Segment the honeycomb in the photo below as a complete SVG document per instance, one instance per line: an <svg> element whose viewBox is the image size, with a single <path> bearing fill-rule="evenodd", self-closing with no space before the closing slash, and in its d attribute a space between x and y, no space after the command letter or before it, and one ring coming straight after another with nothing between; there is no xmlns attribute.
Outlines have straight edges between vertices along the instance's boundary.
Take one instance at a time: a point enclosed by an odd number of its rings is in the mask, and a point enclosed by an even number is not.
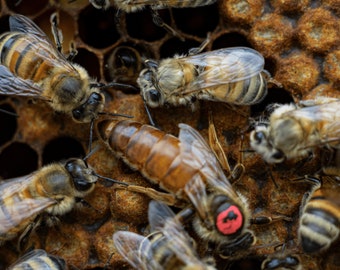
<svg viewBox="0 0 340 270"><path fill-rule="evenodd" d="M148 58L159 59L187 53L190 48L197 47L211 32L211 41L206 50L235 46L245 46L252 47L264 55L266 62L265 67L282 86L271 85L268 95L263 102L254 106L231 108L219 103L202 102L199 110L193 113L190 108L183 107L151 109L154 119L164 131L178 135L177 124L183 122L199 129L202 135L207 139L208 111L212 111L218 136L232 165L240 161L240 150L249 149L248 132L251 118L259 115L273 102L286 103L303 99L312 99L321 95L338 96L340 77L340 5L338 0L311 1L307 0L222 0L210 6L184 9L164 9L159 12L164 21L172 26L186 41L181 40L153 24L150 12L146 10L136 13L124 14L116 21L117 10L112 6L106 11L94 9L87 0L55 0L23 1L1 0L0 32L8 31L8 16L17 12L30 17L51 37L49 18L52 12L58 11L60 18L60 27L63 33L63 50L67 55L71 41L75 42L78 53L74 61L86 68L91 76L104 83L114 81L135 84L136 75L142 66L142 61ZM325 255L311 257L303 254L298 249L296 241L300 204L305 193L311 189L309 184L290 181L300 176L314 173L320 169L320 160L316 158L301 166L294 164L286 164L270 168L255 153L242 151L242 162L246 169L244 176L232 185L248 199L253 217L265 215L286 217L267 225L250 225L257 238L256 245L237 256L225 260L216 256L218 269L260 269L262 260L275 252L276 245L293 241L293 247L285 251L298 254L304 269L340 269L340 263L336 256L339 250L336 246ZM130 269L130 267L114 249L112 235L116 230L128 230L142 234L147 226L147 207L149 199L140 194L115 189L105 181L99 181L93 193L85 198L92 207L81 207L62 217L59 225L52 227L42 226L35 231L29 240L31 245L64 258L69 266L84 269ZM24 98L0 96L0 109L16 113L18 118L0 112L0 178L5 179L25 175L51 162L71 157L85 157L87 150L90 129L88 124L76 124L67 116L52 112L48 104ZM93 146L99 149L89 158L89 164L101 175L142 186L151 186L142 176L114 157L95 136ZM139 93L111 88L105 91L106 101L105 111L130 115L138 122L149 123ZM0 247L0 269L4 268L15 261L19 255L16 249L17 238ZM119 65L120 53L135 65L131 73ZM137 54L137 63L133 60ZM243 140L241 134L247 135Z"/></svg>

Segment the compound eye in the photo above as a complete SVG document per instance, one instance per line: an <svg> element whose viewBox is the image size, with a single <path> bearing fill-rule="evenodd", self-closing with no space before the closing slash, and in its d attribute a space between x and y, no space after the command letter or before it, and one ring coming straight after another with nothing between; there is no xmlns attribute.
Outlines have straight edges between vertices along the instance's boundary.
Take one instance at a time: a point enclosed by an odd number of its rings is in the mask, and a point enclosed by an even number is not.
<svg viewBox="0 0 340 270"><path fill-rule="evenodd" d="M101 102L102 100L102 96L100 94L96 93L92 93L89 98L88 101L89 104L96 104Z"/></svg>
<svg viewBox="0 0 340 270"><path fill-rule="evenodd" d="M82 116L82 112L78 109L76 109L72 111L73 118L77 120L80 120Z"/></svg>
<svg viewBox="0 0 340 270"><path fill-rule="evenodd" d="M278 160L280 161L284 159L285 157L284 153L280 150L276 150L276 151L272 156L273 159Z"/></svg>
<svg viewBox="0 0 340 270"><path fill-rule="evenodd" d="M254 138L258 144L261 144L264 139L265 139L265 135L263 131L257 131L259 132L255 132L254 137Z"/></svg>
<svg viewBox="0 0 340 270"><path fill-rule="evenodd" d="M160 101L161 96L159 92L160 91L155 90L157 89L153 89L149 91L148 94L149 97L152 102L157 103Z"/></svg>

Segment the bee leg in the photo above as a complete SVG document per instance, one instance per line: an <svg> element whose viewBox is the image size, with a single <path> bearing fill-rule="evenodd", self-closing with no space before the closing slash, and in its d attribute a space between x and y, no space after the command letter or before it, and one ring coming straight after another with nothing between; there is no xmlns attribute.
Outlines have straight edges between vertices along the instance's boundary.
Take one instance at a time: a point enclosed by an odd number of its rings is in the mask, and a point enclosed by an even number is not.
<svg viewBox="0 0 340 270"><path fill-rule="evenodd" d="M19 237L18 241L17 250L20 252L24 252L29 248L28 245L31 233L41 224L42 218L39 214L25 229L21 234Z"/></svg>
<svg viewBox="0 0 340 270"><path fill-rule="evenodd" d="M190 56L198 54L202 52L210 42L211 40L211 35L210 31L207 35L207 38L203 41L199 47L193 48L190 49L188 55Z"/></svg>
<svg viewBox="0 0 340 270"><path fill-rule="evenodd" d="M157 10L150 8L151 14L152 14L153 22L158 26L163 28L169 33L174 36L179 38L180 40L184 42L185 40L185 38L179 33L169 25L164 22L157 11Z"/></svg>
<svg viewBox="0 0 340 270"><path fill-rule="evenodd" d="M75 46L74 42L73 40L70 44L69 50L70 52L68 56L67 55L67 60L72 62L77 54L78 54L78 52Z"/></svg>
<svg viewBox="0 0 340 270"><path fill-rule="evenodd" d="M250 219L250 223L256 225L264 225L269 224L273 222L281 220L288 221L292 221L292 218L284 215L279 215L275 216L261 216L255 217Z"/></svg>
<svg viewBox="0 0 340 270"><path fill-rule="evenodd" d="M144 107L148 117L150 125L151 125L156 128L161 130L160 126L155 122L149 109L145 101L144 102Z"/></svg>
<svg viewBox="0 0 340 270"><path fill-rule="evenodd" d="M58 52L62 52L62 44L63 38L62 33L58 26L59 24L59 15L57 12L55 12L50 15L51 30L56 44Z"/></svg>
<svg viewBox="0 0 340 270"><path fill-rule="evenodd" d="M163 192L156 191L155 189L151 188L147 188L142 186L132 185L122 186L124 185L118 185L114 188L120 189L124 189L128 191L144 194L152 199L163 202L164 203L171 206L175 206L181 208L188 204L178 199L174 194Z"/></svg>

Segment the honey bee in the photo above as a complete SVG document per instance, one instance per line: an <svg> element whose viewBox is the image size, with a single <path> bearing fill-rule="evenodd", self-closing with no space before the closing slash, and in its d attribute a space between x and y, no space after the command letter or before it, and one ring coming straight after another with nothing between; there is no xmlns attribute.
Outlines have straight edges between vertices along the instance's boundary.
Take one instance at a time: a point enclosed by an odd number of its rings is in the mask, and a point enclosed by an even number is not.
<svg viewBox="0 0 340 270"><path fill-rule="evenodd" d="M142 69L143 65L142 57L138 51L134 48L129 46L120 46L115 48L108 59L107 67L111 78L112 79L118 82L135 84L137 79L138 75Z"/></svg>
<svg viewBox="0 0 340 270"><path fill-rule="evenodd" d="M193 241L176 218L175 215L169 207L162 203L155 201L151 201L149 206L148 217L152 233L145 237L129 231L121 231L115 232L113 236L114 244L117 250L134 268L146 270L170 269L191 270L195 269L200 270L211 270L215 269L213 266L205 264L200 260L196 251L193 245Z"/></svg>
<svg viewBox="0 0 340 270"><path fill-rule="evenodd" d="M299 243L301 244L302 248L305 253L314 254L323 252L329 249L330 246L339 238L340 228L339 222L340 218L340 198L339 200L340 188L338 185L325 185L325 182L321 187L321 183L317 183L305 203L300 218L298 233Z"/></svg>
<svg viewBox="0 0 340 270"><path fill-rule="evenodd" d="M269 163L280 163L286 160L305 157L313 153L313 150L318 146L324 146L338 148L340 139L340 114L338 109L340 105L339 100L325 98L319 101L306 101L302 103L305 107L293 104L279 105L276 107L270 116L268 123L261 123L257 125L250 135L250 143L252 148L261 155L264 160Z"/></svg>
<svg viewBox="0 0 340 270"><path fill-rule="evenodd" d="M225 175L215 155L198 132L189 126L184 124L179 125L180 130L178 138L157 129L151 126L131 121L121 121L117 123L106 121L102 121L97 124L98 135L117 157L121 158L133 169L137 170L152 183L158 184L161 189L168 191L169 198L163 198L161 194L142 187L128 185L127 189L133 191L144 193L154 199L165 201L169 204L175 204L177 200L190 201L194 206L196 213L194 220L194 228L203 239L220 245L227 254L235 252L239 249L245 249L253 244L255 240L253 233L248 228L250 224L250 218L249 209L245 198L235 192Z"/></svg>
<svg viewBox="0 0 340 270"><path fill-rule="evenodd" d="M63 112L71 116L77 122L88 123L102 113L104 106L105 99L103 94L99 92L99 87L104 87L90 78L86 70L79 65L69 62L56 48L42 30L30 19L22 15L15 14L9 17L9 24L11 32L6 32L0 36L0 94L30 97L40 99L47 101L55 111ZM56 29L53 33L60 33Z"/></svg>
<svg viewBox="0 0 340 270"><path fill-rule="evenodd" d="M16 262L7 269L10 270L24 270L28 269L35 270L42 270L40 269L49 270L63 270L67 269L67 267L65 262L62 258L48 254L43 250L39 249L38 249L30 251L23 256Z"/></svg>
<svg viewBox="0 0 340 270"><path fill-rule="evenodd" d="M28 175L3 181L0 185L0 244L5 241L12 239L25 230L25 232L31 232L26 228L31 228L38 225L43 218L52 219L71 211L77 202L82 201L83 197L92 191L97 180L98 176L82 159L72 158L63 162L51 164L43 167L39 170Z"/></svg>
<svg viewBox="0 0 340 270"><path fill-rule="evenodd" d="M117 8L122 10L127 13L134 12L141 10L149 6L153 9L175 8L198 7L212 4L216 2L216 0L158 0L133 0L135 1L127 0L89 0L94 7L98 9L106 9L110 7L112 2Z"/></svg>
<svg viewBox="0 0 340 270"><path fill-rule="evenodd" d="M141 71L137 82L141 90L141 94L147 105L153 108L168 104L176 106L190 104L194 110L194 103L197 99L224 102L237 105L251 105L262 101L267 93L267 82L263 75L264 59L262 55L253 49L244 47L233 47L197 54L192 54L188 56L181 56L177 55L172 58L163 59L158 63L154 61L148 60L145 63L147 67ZM203 46L197 51L201 51Z"/></svg>
<svg viewBox="0 0 340 270"><path fill-rule="evenodd" d="M278 254L277 256L272 256L263 261L261 266L261 270L277 270L279 269L302 270L302 266L301 266L299 257L295 255L282 255Z"/></svg>

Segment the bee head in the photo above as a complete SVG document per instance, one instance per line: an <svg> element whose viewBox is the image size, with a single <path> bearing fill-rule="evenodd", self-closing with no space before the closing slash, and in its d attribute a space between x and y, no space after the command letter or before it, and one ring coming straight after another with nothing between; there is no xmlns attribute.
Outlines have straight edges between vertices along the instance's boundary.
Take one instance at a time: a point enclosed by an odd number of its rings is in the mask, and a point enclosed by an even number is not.
<svg viewBox="0 0 340 270"><path fill-rule="evenodd" d="M99 112L103 111L104 105L104 101L105 99L103 94L95 92L92 92L86 101L78 107L73 110L72 111L72 115L74 120L78 122L87 123L91 122L94 118L96 118Z"/></svg>
<svg viewBox="0 0 340 270"><path fill-rule="evenodd" d="M137 78L137 82L141 90L141 94L143 98L143 99L147 104L149 107L153 108L161 106L164 102L163 96L162 95L160 91L156 88L157 84L154 79L154 71L150 69L146 69L142 70L138 79Z"/></svg>
<svg viewBox="0 0 340 270"><path fill-rule="evenodd" d="M265 161L269 163L279 163L283 162L286 158L285 154L279 149L273 147L269 140L269 129L268 127L263 125L258 125L260 126L256 126L255 130L251 132L250 137L250 142L251 148L255 150L258 154L260 154Z"/></svg>
<svg viewBox="0 0 340 270"><path fill-rule="evenodd" d="M68 172L71 176L74 184L75 189L80 192L89 191L93 188L94 184L97 180L97 176L93 175L92 171L83 160L74 158L66 161L65 167Z"/></svg>

